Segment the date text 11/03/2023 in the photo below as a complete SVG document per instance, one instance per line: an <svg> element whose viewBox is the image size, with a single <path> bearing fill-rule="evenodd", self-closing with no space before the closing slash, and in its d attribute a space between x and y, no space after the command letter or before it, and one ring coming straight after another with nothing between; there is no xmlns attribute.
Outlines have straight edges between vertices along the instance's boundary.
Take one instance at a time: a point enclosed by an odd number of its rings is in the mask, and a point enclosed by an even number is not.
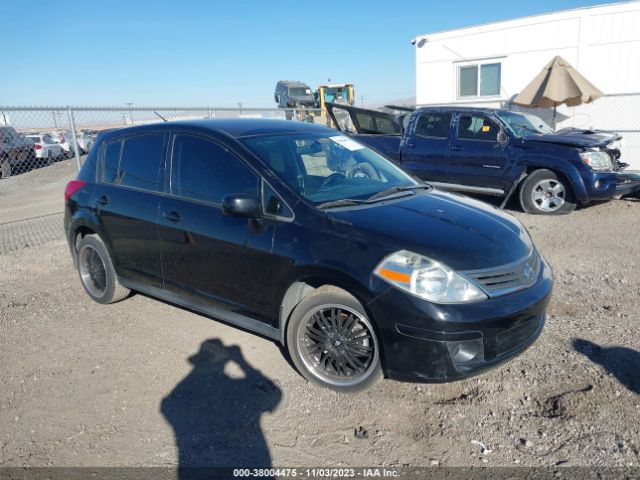
<svg viewBox="0 0 640 480"><path fill-rule="evenodd" d="M256 469L233 469L233 476L236 478L271 478L275 477L282 478L290 477L294 478L397 478L401 475L397 469L369 467L371 468L278 468Z"/></svg>

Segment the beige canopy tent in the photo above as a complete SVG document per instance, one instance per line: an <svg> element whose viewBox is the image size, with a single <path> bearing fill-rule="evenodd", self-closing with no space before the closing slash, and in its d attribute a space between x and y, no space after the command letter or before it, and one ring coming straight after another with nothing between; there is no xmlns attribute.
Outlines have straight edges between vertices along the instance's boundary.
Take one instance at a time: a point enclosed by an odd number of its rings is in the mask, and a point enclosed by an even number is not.
<svg viewBox="0 0 640 480"><path fill-rule="evenodd" d="M556 56L544 68L511 102L517 105L536 108L554 108L554 127L555 129L556 106L562 104L573 106L591 102L603 96L605 94L592 84L560 56Z"/></svg>

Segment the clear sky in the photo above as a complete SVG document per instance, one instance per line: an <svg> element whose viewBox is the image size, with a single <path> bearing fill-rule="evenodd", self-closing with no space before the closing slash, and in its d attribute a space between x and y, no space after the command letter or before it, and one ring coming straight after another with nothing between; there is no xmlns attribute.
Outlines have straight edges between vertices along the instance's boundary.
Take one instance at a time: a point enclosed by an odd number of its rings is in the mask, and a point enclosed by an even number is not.
<svg viewBox="0 0 640 480"><path fill-rule="evenodd" d="M274 107L273 90L279 79L302 80L314 88L327 81L354 83L359 104L361 94L366 105L415 96L414 48L409 43L417 35L535 14L605 3L586 0L443 0L439 1L419 0L324 0L307 1L209 0L62 0L55 2L36 0L0 0L0 41L3 53L0 63L0 105L120 105L131 101L137 106L174 105L249 106Z"/></svg>

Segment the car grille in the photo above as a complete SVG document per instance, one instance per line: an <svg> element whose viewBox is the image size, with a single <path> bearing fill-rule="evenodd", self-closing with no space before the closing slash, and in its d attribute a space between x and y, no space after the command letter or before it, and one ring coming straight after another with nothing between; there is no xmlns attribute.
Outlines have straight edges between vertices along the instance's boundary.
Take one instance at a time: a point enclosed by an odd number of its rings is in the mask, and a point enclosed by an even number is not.
<svg viewBox="0 0 640 480"><path fill-rule="evenodd" d="M532 286L535 282L539 274L541 261L540 255L534 247L531 254L526 258L510 264L495 268L467 271L462 273L483 289L490 297L494 297L506 294Z"/></svg>

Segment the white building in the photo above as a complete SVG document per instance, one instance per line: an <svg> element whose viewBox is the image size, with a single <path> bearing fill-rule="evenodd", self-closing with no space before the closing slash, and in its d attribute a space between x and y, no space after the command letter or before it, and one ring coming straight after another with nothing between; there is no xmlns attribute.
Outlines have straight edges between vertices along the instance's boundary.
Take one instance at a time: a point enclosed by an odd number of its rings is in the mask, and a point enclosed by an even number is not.
<svg viewBox="0 0 640 480"><path fill-rule="evenodd" d="M419 36L415 38L416 58L416 100L418 104L479 104L483 106L503 106L523 89L555 55L561 55L607 96L591 104L571 108L559 107L558 128L570 126L616 130L623 135L623 157L635 168L640 169L640 1L634 1L569 10ZM548 118L550 113L538 110L533 112Z"/></svg>

